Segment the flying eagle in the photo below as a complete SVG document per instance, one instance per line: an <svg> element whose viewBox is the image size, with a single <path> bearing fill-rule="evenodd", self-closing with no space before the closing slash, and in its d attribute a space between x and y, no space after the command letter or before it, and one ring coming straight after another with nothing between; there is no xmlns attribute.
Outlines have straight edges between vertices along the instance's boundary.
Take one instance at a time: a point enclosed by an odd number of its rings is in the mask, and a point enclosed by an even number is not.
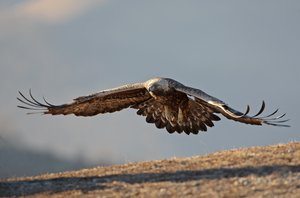
<svg viewBox="0 0 300 198"><path fill-rule="evenodd" d="M265 105L264 100L261 107L257 114L253 116L248 116L250 108L248 104L245 114L235 110L222 101L198 89L186 86L170 78L154 78L142 83L129 84L115 88L101 91L92 95L79 97L75 99L70 103L59 105L52 105L44 99L44 103L38 102L32 95L30 90L29 93L31 99L27 98L19 91L21 97L17 99L27 106L18 106L18 107L31 110L40 110L43 114L62 115L74 114L77 116L92 116L103 113L119 111L126 108L131 108L138 109L136 114L146 116L147 123L155 123L157 128L165 128L170 133L178 132L179 133L185 132L187 134L191 133L196 134L200 131L206 131L208 127L214 127L213 121L217 121L221 119L215 114L221 114L229 119L247 124L258 125L266 124L270 125L288 127L289 125L281 124L289 120L280 119L286 115L284 114L276 117L272 117L277 113L278 109L269 115L262 117L257 117L264 111Z"/></svg>

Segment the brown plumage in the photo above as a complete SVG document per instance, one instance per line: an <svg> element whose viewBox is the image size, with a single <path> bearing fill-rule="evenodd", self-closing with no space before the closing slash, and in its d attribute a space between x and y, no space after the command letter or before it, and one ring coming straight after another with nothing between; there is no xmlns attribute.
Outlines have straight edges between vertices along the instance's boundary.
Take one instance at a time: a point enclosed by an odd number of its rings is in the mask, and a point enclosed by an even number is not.
<svg viewBox="0 0 300 198"><path fill-rule="evenodd" d="M157 128L165 128L170 133L178 132L179 133L185 132L187 134L191 133L196 134L200 131L206 131L208 127L214 127L213 121L217 121L221 119L215 114L221 114L229 119L247 124L258 125L266 124L270 125L287 127L289 125L281 124L289 120L279 120L286 114L271 118L278 110L267 116L263 117L256 117L264 111L265 103L263 102L261 109L255 116L247 116L250 109L248 105L246 112L242 113L235 110L222 101L205 93L198 89L188 87L172 79L166 78L154 78L142 83L130 84L112 89L102 91L92 95L80 97L75 99L71 103L60 105L53 105L49 103L44 99L44 103L39 103L32 95L29 91L30 99L27 98L19 91L21 97L17 99L27 106L18 106L18 107L31 110L41 110L43 114L62 115L74 114L77 116L92 116L103 113L119 111L128 107L138 109L137 114L145 116L148 123L154 123Z"/></svg>

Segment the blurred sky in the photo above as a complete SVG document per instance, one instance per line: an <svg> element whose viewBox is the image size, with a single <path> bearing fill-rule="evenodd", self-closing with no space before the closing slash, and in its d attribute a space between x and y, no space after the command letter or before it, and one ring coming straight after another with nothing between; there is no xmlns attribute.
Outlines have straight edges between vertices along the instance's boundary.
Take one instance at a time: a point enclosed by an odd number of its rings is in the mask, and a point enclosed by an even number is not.
<svg viewBox="0 0 300 198"><path fill-rule="evenodd" d="M185 156L197 155L225 149L299 141L300 123L298 118L300 93L299 87L300 77L300 2L295 0L286 1L268 0L236 1L162 0L141 1L135 0L84 0L1 0L0 5L0 126L1 142L13 141L27 148L50 152L63 158L70 159L80 156L89 162L95 162L105 159L117 163ZM156 129L154 125L147 124L144 117L137 116L134 109L88 118L69 116L56 116L26 115L26 111L17 108L18 102L16 98L19 90L26 93L31 88L35 96L40 99L44 96L52 103L57 104L69 102L74 98L127 83L140 82L156 76L160 76L173 78L184 84L198 88L226 102L233 107L242 111L250 104L253 114L259 110L262 100L266 101L266 110L268 114L279 107L282 113L286 112L292 127L286 128L267 126L262 127L246 125L230 121L224 118L206 133L197 135L169 134L164 130Z"/></svg>

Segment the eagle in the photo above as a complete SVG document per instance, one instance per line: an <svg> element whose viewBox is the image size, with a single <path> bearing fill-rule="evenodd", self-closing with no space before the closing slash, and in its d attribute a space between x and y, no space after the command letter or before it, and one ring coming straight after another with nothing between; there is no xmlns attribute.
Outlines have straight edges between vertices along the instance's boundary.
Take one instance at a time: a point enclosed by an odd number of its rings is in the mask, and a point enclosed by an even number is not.
<svg viewBox="0 0 300 198"><path fill-rule="evenodd" d="M146 117L146 122L150 123L154 123L157 128L164 128L170 133L179 132L177 133L197 134L201 131L207 131L207 127L214 127L214 121L219 121L220 117L216 114L221 114L228 119L251 125L261 125L265 124L269 125L286 127L290 126L285 124L288 120L280 119L287 115L274 116L278 111L278 109L265 117L258 117L265 110L265 102L263 101L259 112L253 116L248 116L250 108L248 104L245 113L235 110L221 100L208 94L201 90L183 85L179 82L169 78L156 77L141 83L128 84L118 87L101 91L91 95L78 97L69 103L58 105L51 104L44 99L43 103L35 99L29 89L29 94L30 98L25 96L19 91L20 96L16 98L24 104L17 107L29 110L37 110L41 113L55 115L64 115L73 114L77 116L93 116L99 114L116 112L128 108L137 109L137 114Z"/></svg>

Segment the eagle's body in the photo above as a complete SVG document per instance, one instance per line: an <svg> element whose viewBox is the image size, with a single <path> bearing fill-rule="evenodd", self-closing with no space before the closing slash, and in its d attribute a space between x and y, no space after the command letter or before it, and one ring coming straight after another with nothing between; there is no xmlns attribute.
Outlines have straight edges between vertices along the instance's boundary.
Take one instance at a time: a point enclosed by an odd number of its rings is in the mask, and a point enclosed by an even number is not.
<svg viewBox="0 0 300 198"><path fill-rule="evenodd" d="M245 114L231 108L221 100L211 96L200 90L186 86L170 78L154 78L142 83L129 84L119 87L98 92L98 93L77 98L72 102L68 104L58 105L53 105L45 101L44 105L33 98L30 91L31 100L28 99L20 92L23 99L18 98L18 100L31 107L18 106L22 108L34 110L43 110L44 114L60 115L74 114L77 116L92 116L101 113L113 112L121 110L128 107L138 109L136 114L146 116L146 121L150 123L155 123L157 128L166 128L169 133L177 132L180 133L184 131L187 134L193 133L196 134L200 131L206 131L208 127L214 126L213 121L221 120L215 113L220 113L230 119L248 124L259 125L266 124L278 126L289 126L280 124L288 120L278 120L286 114L271 119L270 116L274 115L278 110L268 116L258 118L257 116L263 112L265 106L264 101L260 110L256 115L251 117L246 115L249 111L249 105Z"/></svg>

